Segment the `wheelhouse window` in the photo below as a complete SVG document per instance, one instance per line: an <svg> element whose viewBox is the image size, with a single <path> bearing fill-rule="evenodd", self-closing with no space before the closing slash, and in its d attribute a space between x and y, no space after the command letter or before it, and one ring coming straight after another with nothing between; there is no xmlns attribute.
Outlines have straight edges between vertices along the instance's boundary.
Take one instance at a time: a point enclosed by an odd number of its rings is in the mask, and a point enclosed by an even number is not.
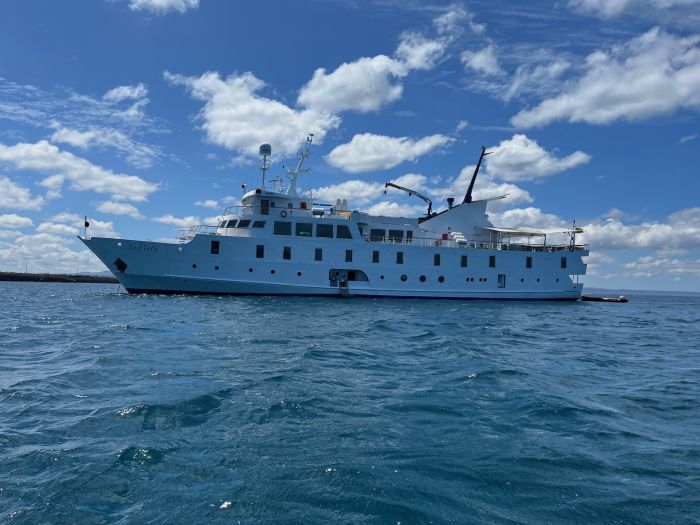
<svg viewBox="0 0 700 525"><path fill-rule="evenodd" d="M287 246L286 246L284 247L283 248L283 259L286 260L291 260L291 247Z"/></svg>
<svg viewBox="0 0 700 525"><path fill-rule="evenodd" d="M468 267L468 256L466 255L462 255L461 258L460 262L460 266L464 268Z"/></svg>
<svg viewBox="0 0 700 525"><path fill-rule="evenodd" d="M489 267L495 268L496 266L496 256L489 256Z"/></svg>
<svg viewBox="0 0 700 525"><path fill-rule="evenodd" d="M433 261L434 266L440 266L440 254L434 254L434 263Z"/></svg>
<svg viewBox="0 0 700 525"><path fill-rule="evenodd" d="M240 228L247 228L250 226L251 220L240 220L237 227Z"/></svg>
<svg viewBox="0 0 700 525"><path fill-rule="evenodd" d="M333 238L333 224L316 224L316 237Z"/></svg>
<svg viewBox="0 0 700 525"><path fill-rule="evenodd" d="M370 241L376 242L379 241L383 241L387 232L383 229L370 229Z"/></svg>
<svg viewBox="0 0 700 525"><path fill-rule="evenodd" d="M268 215L269 213L270 202L269 199L261 199L261 207L260 211L262 215Z"/></svg>
<svg viewBox="0 0 700 525"><path fill-rule="evenodd" d="M378 250L374 250L372 254L372 262L375 263L379 263L380 258L380 254Z"/></svg>
<svg viewBox="0 0 700 525"><path fill-rule="evenodd" d="M263 221L257 220L259 221L254 221L252 225L253 228L262 228L265 226L266 222L267 221Z"/></svg>
<svg viewBox="0 0 700 525"><path fill-rule="evenodd" d="M404 260L404 253L400 251L396 253L396 264L403 264Z"/></svg>
<svg viewBox="0 0 700 525"><path fill-rule="evenodd" d="M560 265L562 269L566 269L567 267L567 257L561 257L561 261Z"/></svg>
<svg viewBox="0 0 700 525"><path fill-rule="evenodd" d="M214 241L211 241L211 248L210 250L211 254L219 254L220 246L220 241L216 240L212 240Z"/></svg>
<svg viewBox="0 0 700 525"><path fill-rule="evenodd" d="M226 228L235 228L238 222L238 220L229 220L226 225Z"/></svg>
<svg viewBox="0 0 700 525"><path fill-rule="evenodd" d="M322 261L323 259L323 255L322 248L315 248L315 261Z"/></svg>
<svg viewBox="0 0 700 525"><path fill-rule="evenodd" d="M256 258L260 258L258 259L264 258L264 245L257 245L256 248Z"/></svg>
<svg viewBox="0 0 700 525"><path fill-rule="evenodd" d="M352 262L353 256L352 250L346 250L345 253L345 262Z"/></svg>
<svg viewBox="0 0 700 525"><path fill-rule="evenodd" d="M274 221L274 225L273 232L276 235L291 235L291 223L284 221Z"/></svg>
<svg viewBox="0 0 700 525"><path fill-rule="evenodd" d="M526 259L526 268L530 269L531 268L533 267L533 260L532 256L527 256Z"/></svg>
<svg viewBox="0 0 700 525"><path fill-rule="evenodd" d="M338 225L337 228L336 233L336 237L339 238L348 239L352 239L352 235L348 226L346 225Z"/></svg>
<svg viewBox="0 0 700 525"><path fill-rule="evenodd" d="M296 223L296 228L295 232L297 236L312 237L312 223Z"/></svg>
<svg viewBox="0 0 700 525"><path fill-rule="evenodd" d="M391 242L402 243L403 241L403 237L404 233L403 230L394 230L390 229L388 232L388 240Z"/></svg>

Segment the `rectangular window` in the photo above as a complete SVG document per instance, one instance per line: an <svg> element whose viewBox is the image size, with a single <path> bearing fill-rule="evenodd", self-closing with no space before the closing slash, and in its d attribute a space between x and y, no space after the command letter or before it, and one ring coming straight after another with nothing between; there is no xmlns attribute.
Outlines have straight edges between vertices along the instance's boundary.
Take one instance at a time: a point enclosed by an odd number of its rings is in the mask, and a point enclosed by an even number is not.
<svg viewBox="0 0 700 525"><path fill-rule="evenodd" d="M212 240L214 241L211 241L211 254L219 254L220 246L220 241L216 240Z"/></svg>
<svg viewBox="0 0 700 525"><path fill-rule="evenodd" d="M462 255L460 265L465 268L468 267L468 256L466 255Z"/></svg>
<svg viewBox="0 0 700 525"><path fill-rule="evenodd" d="M345 225L338 225L337 228L337 232L336 234L337 238L352 239L352 236L349 227Z"/></svg>
<svg viewBox="0 0 700 525"><path fill-rule="evenodd" d="M256 248L256 258L260 258L258 259L264 258L264 245L257 245Z"/></svg>
<svg viewBox="0 0 700 525"><path fill-rule="evenodd" d="M283 221L274 221L274 225L273 232L276 235L291 235L291 223Z"/></svg>
<svg viewBox="0 0 700 525"><path fill-rule="evenodd" d="M315 248L315 261L321 261L323 260L323 256L322 249L320 248Z"/></svg>
<svg viewBox="0 0 700 525"><path fill-rule="evenodd" d="M403 264L404 260L404 256L403 252L397 252L396 255L396 263L399 264Z"/></svg>
<svg viewBox="0 0 700 525"><path fill-rule="evenodd" d="M401 230L391 230L391 228L388 232L388 237L390 242L402 243L403 241L403 231Z"/></svg>
<svg viewBox="0 0 700 525"><path fill-rule="evenodd" d="M562 269L566 269L567 267L567 257L561 257L561 267Z"/></svg>
<svg viewBox="0 0 700 525"><path fill-rule="evenodd" d="M333 238L333 224L316 224L316 237Z"/></svg>
<svg viewBox="0 0 700 525"><path fill-rule="evenodd" d="M385 237L386 231L383 229L371 229L370 232L370 241L377 242L383 241Z"/></svg>
<svg viewBox="0 0 700 525"><path fill-rule="evenodd" d="M269 199L261 199L261 214L264 215L268 215L269 213L269 209L270 203Z"/></svg>
<svg viewBox="0 0 700 525"><path fill-rule="evenodd" d="M240 228L247 228L250 226L251 220L240 220L237 227Z"/></svg>
<svg viewBox="0 0 700 525"><path fill-rule="evenodd" d="M533 260L532 256L527 256L526 259L526 268L530 269L531 268L533 267Z"/></svg>
<svg viewBox="0 0 700 525"><path fill-rule="evenodd" d="M406 232L406 243L410 244L412 242L413 236L413 231L409 230L407 231Z"/></svg>
<svg viewBox="0 0 700 525"><path fill-rule="evenodd" d="M440 254L434 254L434 266L440 266Z"/></svg>
<svg viewBox="0 0 700 525"><path fill-rule="evenodd" d="M291 247L287 246L286 246L284 247L283 248L283 259L286 260L291 260Z"/></svg>
<svg viewBox="0 0 700 525"><path fill-rule="evenodd" d="M506 275L504 274L498 274L498 288L505 288L506 284Z"/></svg>
<svg viewBox="0 0 700 525"><path fill-rule="evenodd" d="M379 251L375 250L372 255L372 262L375 263L379 263L379 258L380 256Z"/></svg>
<svg viewBox="0 0 700 525"><path fill-rule="evenodd" d="M352 262L352 250L346 250L345 253L345 262Z"/></svg>
<svg viewBox="0 0 700 525"><path fill-rule="evenodd" d="M236 220L229 220L226 225L226 228L235 228L238 221Z"/></svg>
<svg viewBox="0 0 700 525"><path fill-rule="evenodd" d="M496 267L496 256L489 256L489 267L494 268Z"/></svg>
<svg viewBox="0 0 700 525"><path fill-rule="evenodd" d="M293 204L292 202L288 202L287 205L288 209L292 209L293 208Z"/></svg>
<svg viewBox="0 0 700 525"><path fill-rule="evenodd" d="M253 228L262 228L264 227L266 222L264 221L254 221L252 225Z"/></svg>
<svg viewBox="0 0 700 525"><path fill-rule="evenodd" d="M296 231L295 229L296 236L301 236L310 237L312 234L312 224L310 223L296 223Z"/></svg>

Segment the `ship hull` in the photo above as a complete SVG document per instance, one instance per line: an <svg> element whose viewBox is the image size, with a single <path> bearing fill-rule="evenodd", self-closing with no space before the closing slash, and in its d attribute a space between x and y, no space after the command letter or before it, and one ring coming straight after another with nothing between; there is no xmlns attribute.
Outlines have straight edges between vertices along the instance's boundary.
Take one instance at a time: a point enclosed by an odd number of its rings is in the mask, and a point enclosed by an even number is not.
<svg viewBox="0 0 700 525"><path fill-rule="evenodd" d="M293 260L282 259L282 247L268 244L266 258L254 258L259 239L218 237L217 253L213 253L212 236L201 235L184 244L175 244L112 238L80 239L106 265L128 292L136 294L180 294L394 298L418 299L576 301L581 297L582 285L573 281L570 274L585 274L585 266L580 257L588 253L563 253L569 260L567 269L558 268L561 254L529 253L530 257L535 257L537 271L525 270L523 254L493 250L452 248L428 249L423 247L379 245L363 242L349 241L347 245L325 252L323 261L313 260L314 244L312 240L296 239ZM397 248L406 253L405 258L415 263L397 265L394 259ZM372 252L381 249L383 263L372 263ZM467 254L470 262L467 268L460 267L458 260L461 254ZM498 267L489 269L487 260L495 253L498 258ZM348 245L354 250L355 263L345 261ZM434 266L435 253L441 254L443 265ZM332 278L340 273L340 280Z"/></svg>

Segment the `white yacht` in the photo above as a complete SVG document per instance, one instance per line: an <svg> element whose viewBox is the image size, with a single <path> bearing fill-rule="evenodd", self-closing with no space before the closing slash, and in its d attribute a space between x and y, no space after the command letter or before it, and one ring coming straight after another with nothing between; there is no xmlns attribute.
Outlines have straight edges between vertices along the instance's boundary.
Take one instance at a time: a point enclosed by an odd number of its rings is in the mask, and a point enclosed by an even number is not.
<svg viewBox="0 0 700 525"><path fill-rule="evenodd" d="M472 200L472 191L482 160L487 153L484 148L462 203L449 199L445 210L434 212L429 197L390 182L385 184L426 200L427 215L417 218L378 216L348 209L346 200L338 200L332 205L315 203L314 195L297 191L297 176L308 171L302 165L309 155L312 139L310 135L294 170L288 170L288 185L281 180L265 182L271 148L262 144L262 185L244 194L240 205L226 210L216 225L195 226L182 231L174 243L83 236L81 240L104 263L129 293L176 294L271 295L520 300L579 300L583 286L578 279L587 272L582 257L589 254L587 245L576 244L576 234L583 231L579 228L548 230L532 228L499 228L490 223L486 211L489 200ZM556 232L569 241L561 244L547 243Z"/></svg>

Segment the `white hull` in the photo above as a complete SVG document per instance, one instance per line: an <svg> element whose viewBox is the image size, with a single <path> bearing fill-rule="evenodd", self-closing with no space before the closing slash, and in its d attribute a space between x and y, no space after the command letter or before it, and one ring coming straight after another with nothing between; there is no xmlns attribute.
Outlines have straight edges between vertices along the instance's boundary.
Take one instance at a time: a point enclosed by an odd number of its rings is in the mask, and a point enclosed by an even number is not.
<svg viewBox="0 0 700 525"><path fill-rule="evenodd" d="M105 238L81 239L96 254L130 293L246 295L293 295L298 296L427 298L473 300L578 300L583 286L574 282L570 276L585 274L585 265L580 258L588 251L516 251L460 247L427 247L335 239L332 246L313 238L293 238L293 260L284 260L281 253L284 240L266 239L266 258L255 258L255 246L263 241L259 238L198 235L186 244L175 244ZM366 280L349 281L346 288L329 279L329 273L336 270L362 273ZM316 246L324 246L324 261L315 261L313 256ZM220 242L220 252L211 254L210 243L213 238ZM396 250L403 251L406 264L396 264ZM346 249L353 249L353 262L345 262ZM372 263L373 251L381 250L380 262ZM525 256L535 259L531 269L525 267ZM460 266L461 255L468 255L468 267ZM489 267L489 256L497 257L496 267ZM567 257L567 268L561 268L561 257ZM435 265L434 254L440 254L440 265ZM120 260L127 266L121 271L116 260Z"/></svg>

